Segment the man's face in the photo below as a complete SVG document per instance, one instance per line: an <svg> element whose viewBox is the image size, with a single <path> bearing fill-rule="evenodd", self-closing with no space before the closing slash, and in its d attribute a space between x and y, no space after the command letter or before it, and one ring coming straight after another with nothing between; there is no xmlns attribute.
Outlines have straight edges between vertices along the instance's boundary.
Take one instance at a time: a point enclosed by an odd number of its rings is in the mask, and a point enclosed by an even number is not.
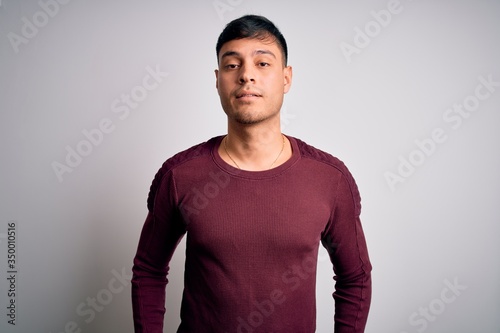
<svg viewBox="0 0 500 333"><path fill-rule="evenodd" d="M284 94L288 92L291 85L292 71L291 66L285 67L282 52L277 43L270 39L261 40L245 38L229 41L223 45L219 54L219 69L215 71L216 77L216 85L222 106L229 119L242 124L255 124L278 116L283 102Z"/></svg>

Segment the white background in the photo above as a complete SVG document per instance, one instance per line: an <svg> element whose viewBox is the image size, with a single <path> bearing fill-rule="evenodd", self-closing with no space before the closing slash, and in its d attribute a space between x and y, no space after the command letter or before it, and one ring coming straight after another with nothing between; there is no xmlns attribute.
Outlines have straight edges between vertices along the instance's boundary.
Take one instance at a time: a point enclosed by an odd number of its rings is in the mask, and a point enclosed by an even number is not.
<svg viewBox="0 0 500 333"><path fill-rule="evenodd" d="M248 13L264 14L278 25L288 42L295 80L282 109L284 131L342 159L354 175L363 197L362 217L373 266L373 301L366 333L452 332L477 333L500 332L500 185L500 84L500 1L463 1L400 0L399 5L385 1L266 1L262 0L124 1L74 1L54 7L53 0L41 0L50 16L37 1L3 0L0 5L0 277L0 332L133 332L129 282L115 278L120 274L128 278L146 211L146 198L152 178L163 161L175 153L226 131L226 125L214 84L215 42L227 21ZM317 332L332 332L332 268L322 251L319 259ZM16 327L7 323L7 222L17 221L17 308ZM182 286L184 244L180 245L172 264L164 332L176 332ZM113 112L112 104L124 94L139 93L149 69L166 73L128 115ZM87 153L78 164L58 176L53 163L64 165L68 150L79 147ZM113 129L88 148L83 131L92 131L106 118ZM447 110L464 103L473 111L458 119ZM429 144L434 129L441 129L440 142ZM490 89L481 86L480 77L496 82ZM401 178L391 184L386 178L388 172ZM374 18L388 12L392 15L380 23ZM343 53L348 43L357 53ZM360 35L367 28L369 42ZM473 97L478 90L483 100ZM451 291L448 284L460 286ZM420 148L415 141L428 144ZM26 27L36 22L35 30ZM410 169L405 163L418 164Z"/></svg>

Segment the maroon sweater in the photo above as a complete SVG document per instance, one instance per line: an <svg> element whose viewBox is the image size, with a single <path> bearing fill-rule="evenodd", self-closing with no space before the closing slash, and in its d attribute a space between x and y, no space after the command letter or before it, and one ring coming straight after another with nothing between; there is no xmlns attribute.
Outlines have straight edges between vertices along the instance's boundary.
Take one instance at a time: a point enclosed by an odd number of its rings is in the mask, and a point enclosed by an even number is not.
<svg viewBox="0 0 500 333"><path fill-rule="evenodd" d="M165 308L165 292L169 262L180 239L186 234L186 254L184 288L181 310L181 323L177 332L202 333L253 333L262 332L315 333L316 312L315 289L318 248L320 241L329 252L335 274L335 333L358 333L364 331L371 301L371 267L360 220L360 198L357 187L349 171L340 160L289 136L293 151L292 157L285 163L271 170L255 172L236 169L223 161L216 151L223 137L217 137L175 155L164 163L153 181L148 199L149 212L143 228L133 268L132 292L135 332L162 333Z"/></svg>

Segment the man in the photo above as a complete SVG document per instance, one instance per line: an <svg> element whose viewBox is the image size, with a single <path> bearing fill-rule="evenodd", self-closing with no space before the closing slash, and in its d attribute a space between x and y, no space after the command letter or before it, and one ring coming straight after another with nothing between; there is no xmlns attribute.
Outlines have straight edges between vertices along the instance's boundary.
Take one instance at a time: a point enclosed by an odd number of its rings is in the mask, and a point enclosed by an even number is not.
<svg viewBox="0 0 500 333"><path fill-rule="evenodd" d="M346 167L337 159L292 137L283 135L280 128L280 108L292 82L292 68L287 65L287 49L285 39L273 23L263 17L248 15L230 22L219 37L217 45L218 68L215 72L217 90L228 121L228 134L215 138L175 155L164 163L153 181L148 199L149 212L144 225L133 267L132 291L135 332L162 333L165 308L165 291L169 262L180 239L186 234L185 282L181 310L181 323L177 332L202 333L206 332L235 333L267 332L314 333L316 316L315 289L318 248L320 241L329 252L335 273L335 332L364 332L371 299L371 266L360 221L360 198L355 182Z"/></svg>

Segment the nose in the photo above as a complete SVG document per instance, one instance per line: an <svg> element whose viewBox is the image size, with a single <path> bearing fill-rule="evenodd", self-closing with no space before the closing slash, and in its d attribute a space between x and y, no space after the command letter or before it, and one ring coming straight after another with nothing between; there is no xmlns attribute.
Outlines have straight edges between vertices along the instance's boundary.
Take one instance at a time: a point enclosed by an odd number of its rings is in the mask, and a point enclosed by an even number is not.
<svg viewBox="0 0 500 333"><path fill-rule="evenodd" d="M239 80L240 84L244 84L250 82L254 83L255 81L255 77L252 69L245 65L241 67Z"/></svg>

